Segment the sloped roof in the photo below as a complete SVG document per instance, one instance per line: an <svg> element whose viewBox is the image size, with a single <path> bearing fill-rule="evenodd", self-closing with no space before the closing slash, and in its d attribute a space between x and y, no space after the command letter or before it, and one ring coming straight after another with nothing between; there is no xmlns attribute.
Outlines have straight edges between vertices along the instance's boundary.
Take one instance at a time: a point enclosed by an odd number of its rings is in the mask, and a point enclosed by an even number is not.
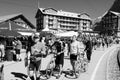
<svg viewBox="0 0 120 80"><path fill-rule="evenodd" d="M15 20L19 18L21 18L25 23L26 21L26 24L30 26L30 27L34 29L35 27L25 16L21 13L17 13L19 14L15 14L3 16L0 17L0 22L2 22L9 21L10 19L10 21Z"/></svg>
<svg viewBox="0 0 120 80"><path fill-rule="evenodd" d="M3 16L0 16L0 22L5 22L3 21L9 20L13 18L18 17L20 15L22 15L22 13L18 13L20 14L15 14Z"/></svg>
<svg viewBox="0 0 120 80"><path fill-rule="evenodd" d="M112 13L119 17L120 17L120 13L112 11L109 11Z"/></svg>
<svg viewBox="0 0 120 80"><path fill-rule="evenodd" d="M11 21L7 21L9 22L4 22L0 23L0 30L9 30L9 29L11 25L11 30L20 31L32 31L32 29L28 29L24 27L17 25L15 22Z"/></svg>
<svg viewBox="0 0 120 80"><path fill-rule="evenodd" d="M90 16L87 14L89 13L85 13L79 14L81 13L75 13L61 10L57 10L53 8L39 8L38 11L40 11L44 14L52 15L59 16L63 16L77 18L86 19L91 20ZM48 9L52 9L56 11L56 13L50 13L44 11L46 10L50 10ZM80 16L78 15L83 15L83 14L87 16L89 17L87 17Z"/></svg>
<svg viewBox="0 0 120 80"><path fill-rule="evenodd" d="M113 4L109 10L110 11L119 12L120 14L120 0L115 0Z"/></svg>

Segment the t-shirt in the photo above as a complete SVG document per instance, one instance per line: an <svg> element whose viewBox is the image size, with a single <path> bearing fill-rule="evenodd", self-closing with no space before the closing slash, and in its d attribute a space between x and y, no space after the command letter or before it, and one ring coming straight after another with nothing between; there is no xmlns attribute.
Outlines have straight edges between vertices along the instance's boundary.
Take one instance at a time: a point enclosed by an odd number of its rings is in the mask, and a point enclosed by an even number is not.
<svg viewBox="0 0 120 80"><path fill-rule="evenodd" d="M77 41L75 41L71 43L71 48L70 46L71 49L70 50L71 54L75 54L76 55L78 51L79 46L79 42Z"/></svg>
<svg viewBox="0 0 120 80"><path fill-rule="evenodd" d="M73 54L77 55L79 53L83 52L85 48L83 43L78 41L74 41L76 42L72 42L70 48L70 53Z"/></svg>
<svg viewBox="0 0 120 80"><path fill-rule="evenodd" d="M0 44L0 49L4 49L4 45L2 44Z"/></svg>
<svg viewBox="0 0 120 80"><path fill-rule="evenodd" d="M46 50L45 44L41 43L43 42L39 42L35 44L31 47L32 53L32 54L36 55L41 53L40 52L43 54L45 54Z"/></svg>

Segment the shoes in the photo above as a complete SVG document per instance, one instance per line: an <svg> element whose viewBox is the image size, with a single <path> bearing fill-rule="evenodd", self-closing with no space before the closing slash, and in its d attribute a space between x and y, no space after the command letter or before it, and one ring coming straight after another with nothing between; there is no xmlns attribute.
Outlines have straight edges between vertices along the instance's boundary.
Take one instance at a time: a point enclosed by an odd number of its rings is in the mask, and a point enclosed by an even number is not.
<svg viewBox="0 0 120 80"><path fill-rule="evenodd" d="M31 80L29 76L25 79L27 80Z"/></svg>
<svg viewBox="0 0 120 80"><path fill-rule="evenodd" d="M71 73L70 72L70 76L73 76L75 74Z"/></svg>
<svg viewBox="0 0 120 80"><path fill-rule="evenodd" d="M78 75L75 75L75 78L78 78Z"/></svg>
<svg viewBox="0 0 120 80"><path fill-rule="evenodd" d="M19 59L19 61L22 61L22 59Z"/></svg>
<svg viewBox="0 0 120 80"><path fill-rule="evenodd" d="M39 76L38 78L37 76L36 80L40 80Z"/></svg>
<svg viewBox="0 0 120 80"><path fill-rule="evenodd" d="M35 80L33 76L29 78L32 80Z"/></svg>
<svg viewBox="0 0 120 80"><path fill-rule="evenodd" d="M58 79L60 78L60 75L59 75L55 78Z"/></svg>
<svg viewBox="0 0 120 80"><path fill-rule="evenodd" d="M17 61L22 61L22 59L17 59Z"/></svg>

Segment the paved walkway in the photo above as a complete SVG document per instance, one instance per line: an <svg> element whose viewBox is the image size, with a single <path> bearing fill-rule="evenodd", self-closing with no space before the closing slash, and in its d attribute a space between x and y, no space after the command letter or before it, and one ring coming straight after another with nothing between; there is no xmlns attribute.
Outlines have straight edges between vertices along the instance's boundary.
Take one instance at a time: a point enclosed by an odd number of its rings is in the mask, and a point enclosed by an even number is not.
<svg viewBox="0 0 120 80"><path fill-rule="evenodd" d="M118 46L119 45L113 45L113 46L107 49L101 57L97 63L97 64L93 72L90 80L106 80L106 76L107 64L108 59L110 54L113 54L116 50Z"/></svg>
<svg viewBox="0 0 120 80"><path fill-rule="evenodd" d="M109 55L109 57L107 63L107 77L106 75L107 80L120 80L120 69L119 68L117 59L118 51L120 51L120 47L118 47L116 51L117 52L112 53L114 54Z"/></svg>
<svg viewBox="0 0 120 80"><path fill-rule="evenodd" d="M64 76L66 74L62 74L62 76L58 79L61 80L105 80L106 64L108 55L113 51L114 51L117 46L115 45L109 48L104 49L106 50L101 49L101 48L94 51L92 55L92 59L90 63L89 64L88 71L84 73L80 73L82 74L80 76L79 79L68 78ZM26 69L24 66L24 61L20 61L22 62L5 62L4 65L5 63L4 74L5 74L4 77L5 80L25 80L27 76ZM65 59L64 68L65 71L69 69L71 69L70 61L67 59ZM59 80L54 77L51 77L50 80ZM24 53L22 55L24 60Z"/></svg>

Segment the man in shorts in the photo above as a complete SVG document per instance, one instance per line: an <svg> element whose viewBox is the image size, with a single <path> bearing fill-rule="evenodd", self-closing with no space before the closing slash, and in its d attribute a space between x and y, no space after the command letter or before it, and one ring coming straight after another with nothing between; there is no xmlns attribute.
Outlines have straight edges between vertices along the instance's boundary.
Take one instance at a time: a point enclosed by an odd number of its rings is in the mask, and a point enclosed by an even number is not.
<svg viewBox="0 0 120 80"><path fill-rule="evenodd" d="M93 46L91 40L90 36L89 38L88 36L87 39L86 46L84 51L86 51L86 52L87 57L89 64L91 60L92 50Z"/></svg>
<svg viewBox="0 0 120 80"><path fill-rule="evenodd" d="M79 53L80 44L78 40L77 42L77 37L74 35L72 38L72 42L70 46L70 59L72 67L74 72L73 72L76 78L78 77L76 74L75 65L77 60L77 56L80 52Z"/></svg>

